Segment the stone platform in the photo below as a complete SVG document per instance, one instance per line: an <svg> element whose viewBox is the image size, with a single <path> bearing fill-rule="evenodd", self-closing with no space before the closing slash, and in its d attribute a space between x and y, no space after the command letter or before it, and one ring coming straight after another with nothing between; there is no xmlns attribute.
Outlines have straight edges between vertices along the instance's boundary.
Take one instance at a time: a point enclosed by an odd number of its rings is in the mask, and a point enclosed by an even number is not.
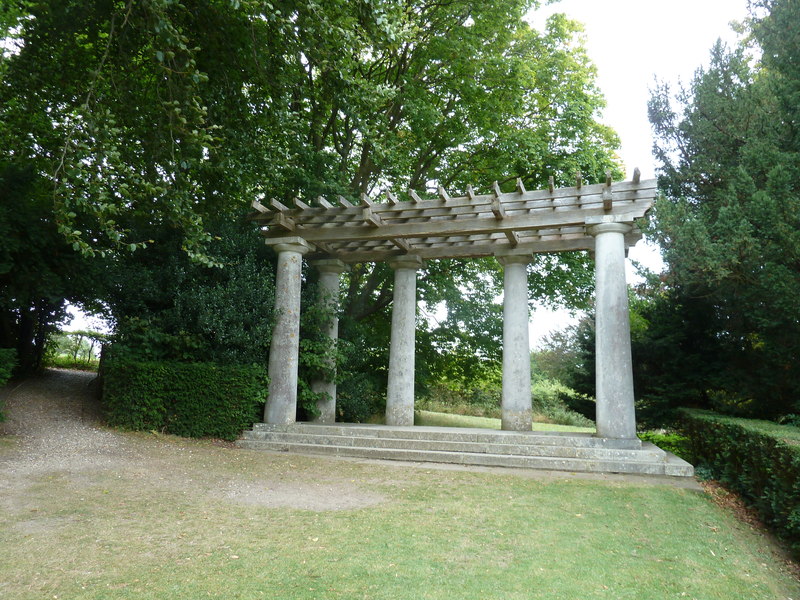
<svg viewBox="0 0 800 600"><path fill-rule="evenodd" d="M350 424L321 425L309 423L296 423L285 425L258 423L237 442L237 447L258 450L330 455L363 458L552 470L579 472L619 473L691 477L695 473L692 465L650 443L631 440L600 438L587 433L567 432L518 432L468 428Z"/></svg>

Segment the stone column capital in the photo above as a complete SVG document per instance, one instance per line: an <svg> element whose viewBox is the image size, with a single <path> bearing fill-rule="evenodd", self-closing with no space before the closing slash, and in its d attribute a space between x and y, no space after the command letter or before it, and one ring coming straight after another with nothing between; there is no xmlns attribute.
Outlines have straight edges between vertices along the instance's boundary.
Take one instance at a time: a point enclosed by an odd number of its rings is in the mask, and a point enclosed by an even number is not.
<svg viewBox="0 0 800 600"><path fill-rule="evenodd" d="M592 236L595 237L601 234L608 233L614 233L627 234L632 230L633 226L632 224L619 222L607 222L603 223L600 223L587 227L587 233Z"/></svg>
<svg viewBox="0 0 800 600"><path fill-rule="evenodd" d="M424 265L424 261L421 257L414 255L405 255L393 258L387 261L388 265L394 270L401 269L411 269L418 270Z"/></svg>
<svg viewBox="0 0 800 600"><path fill-rule="evenodd" d="M521 264L528 265L532 260L532 255L528 253L529 254L519 254L497 255L496 258L500 264L504 266L508 265L517 264Z"/></svg>
<svg viewBox="0 0 800 600"><path fill-rule="evenodd" d="M349 266L340 260L332 258L326 259L319 259L311 261L310 264L322 273L331 273L340 274L350 269Z"/></svg>
<svg viewBox="0 0 800 600"><path fill-rule="evenodd" d="M276 252L295 252L303 255L314 249L312 245L304 239L298 236L286 236L288 237L274 238L267 238L265 241L266 244L273 247Z"/></svg>

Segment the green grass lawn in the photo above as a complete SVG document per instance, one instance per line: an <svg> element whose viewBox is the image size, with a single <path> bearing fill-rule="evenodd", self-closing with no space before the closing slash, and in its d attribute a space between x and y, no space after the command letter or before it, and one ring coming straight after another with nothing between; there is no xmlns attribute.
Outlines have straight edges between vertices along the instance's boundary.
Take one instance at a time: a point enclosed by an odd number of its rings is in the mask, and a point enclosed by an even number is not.
<svg viewBox="0 0 800 600"><path fill-rule="evenodd" d="M500 429L501 423L501 419L451 414L427 411L415 411L415 425L461 427L473 428ZM581 427L533 422L532 431L566 431L589 432L593 433L596 429L588 427Z"/></svg>
<svg viewBox="0 0 800 600"><path fill-rule="evenodd" d="M636 599L695 598L701 600L800 598L800 585L787 574L766 539L721 510L700 492L640 481L633 482L531 477L509 471L473 472L245 451L150 434L119 434L121 458L103 455L85 468L12 476L0 497L0 597L16 600L52 598L75 599L362 599ZM12 465L14 445L0 446L0 465Z"/></svg>

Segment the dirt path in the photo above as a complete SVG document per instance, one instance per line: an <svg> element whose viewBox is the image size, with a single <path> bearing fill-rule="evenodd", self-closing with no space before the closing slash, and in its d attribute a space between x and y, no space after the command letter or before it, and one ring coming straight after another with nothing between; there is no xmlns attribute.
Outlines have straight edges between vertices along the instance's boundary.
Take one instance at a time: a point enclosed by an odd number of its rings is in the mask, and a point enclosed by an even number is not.
<svg viewBox="0 0 800 600"><path fill-rule="evenodd" d="M110 477L139 483L141 489L178 491L187 494L202 494L238 503L317 510L342 510L378 504L386 500L383 495L353 484L352 478L325 467L319 459L282 454L266 455L211 444L207 442L149 433L122 432L104 426L98 401L91 384L95 374L60 370L51 370L1 391L6 421L0 425L0 509L25 510L27 492L31 486L49 478L65 478L77 486L91 486Z"/></svg>

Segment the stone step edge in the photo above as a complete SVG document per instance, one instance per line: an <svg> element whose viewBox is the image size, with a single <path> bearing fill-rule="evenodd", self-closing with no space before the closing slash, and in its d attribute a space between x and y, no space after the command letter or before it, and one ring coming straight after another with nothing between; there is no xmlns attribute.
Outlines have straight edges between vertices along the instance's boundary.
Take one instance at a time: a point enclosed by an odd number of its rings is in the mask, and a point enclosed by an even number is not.
<svg viewBox="0 0 800 600"><path fill-rule="evenodd" d="M340 456L371 459L398 460L417 462L434 462L454 464L482 466L495 466L577 472L597 472L681 476L693 476L694 470L690 464L668 453L666 461L622 461L589 459L502 455L474 453L453 453L415 450L363 448L336 446L319 446L308 444L277 443L248 440L238 440L237 446L246 449L279 452L288 452L329 456Z"/></svg>
<svg viewBox="0 0 800 600"><path fill-rule="evenodd" d="M374 425L319 425L307 423L295 423L287 425L278 425L262 423L255 423L251 431L256 432L262 431L295 433L322 434L350 437L397 439L427 439L443 441L460 441L482 443L502 443L517 444L534 440L538 445L553 445L599 447L622 449L637 449L642 446L639 439L623 440L597 437L591 433L573 432L521 432L481 429L445 427L394 427Z"/></svg>
<svg viewBox="0 0 800 600"><path fill-rule="evenodd" d="M536 456L562 458L622 460L648 460L657 461L665 459L667 453L653 444L647 442L637 449L612 448L593 446L577 446L542 444L537 444L532 440L517 444L505 443L460 441L433 439L421 439L345 436L269 431L249 431L244 434L243 439L271 443L311 444L321 446L338 446L352 448L364 448L410 450L460 453L489 454L508 456ZM577 456L582 453L596 453L602 456ZM558 455L559 452L575 453L570 456ZM428 445L436 447L420 447Z"/></svg>

